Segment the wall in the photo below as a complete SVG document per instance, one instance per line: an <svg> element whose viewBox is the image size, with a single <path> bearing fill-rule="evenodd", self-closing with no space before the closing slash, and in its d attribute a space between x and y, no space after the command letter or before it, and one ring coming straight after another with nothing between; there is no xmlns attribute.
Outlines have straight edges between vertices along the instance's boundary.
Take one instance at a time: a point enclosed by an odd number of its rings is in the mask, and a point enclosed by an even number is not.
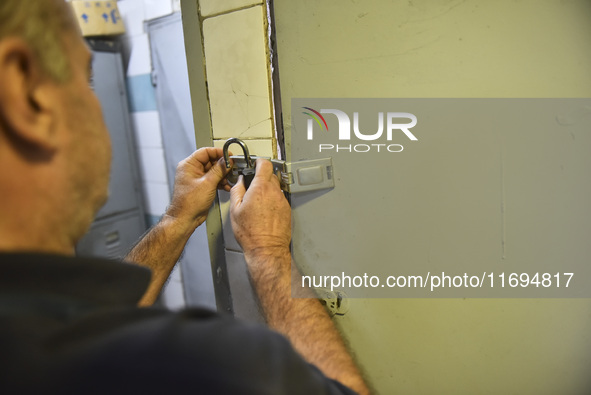
<svg viewBox="0 0 591 395"><path fill-rule="evenodd" d="M144 182L144 190L147 206L147 211L150 216L149 223L153 225L164 211L169 202L169 194L164 162L160 124L154 89L151 78L152 68L148 35L144 28L144 22L148 20L172 13L172 5L170 1L126 0L120 0L118 4L126 29L126 33L123 38L124 48L124 60L131 114L137 142L142 171L142 178Z"/></svg>

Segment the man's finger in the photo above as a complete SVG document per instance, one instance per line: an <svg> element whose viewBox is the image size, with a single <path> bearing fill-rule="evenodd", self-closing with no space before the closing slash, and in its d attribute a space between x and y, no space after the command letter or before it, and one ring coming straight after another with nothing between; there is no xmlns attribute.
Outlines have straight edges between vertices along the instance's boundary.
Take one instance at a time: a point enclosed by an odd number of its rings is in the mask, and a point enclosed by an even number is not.
<svg viewBox="0 0 591 395"><path fill-rule="evenodd" d="M210 147L204 147L197 150L189 157L191 160L195 160L199 162L205 166L209 163L217 162L220 158L223 158L223 152L222 148Z"/></svg>
<svg viewBox="0 0 591 395"><path fill-rule="evenodd" d="M241 175L238 180L238 182L234 185L230 191L230 197L231 207L239 207L242 202L244 196L246 192L246 189L243 182L243 176Z"/></svg>
<svg viewBox="0 0 591 395"><path fill-rule="evenodd" d="M280 182L275 173L272 162L266 159L260 158L256 160L256 165L255 172L256 170L255 179L260 178L264 180L269 180L272 182L277 184L277 186L280 186Z"/></svg>
<svg viewBox="0 0 591 395"><path fill-rule="evenodd" d="M230 169L226 169L225 162L223 158L219 158L207 172L204 177L214 185L218 185L222 181Z"/></svg>
<svg viewBox="0 0 591 395"><path fill-rule="evenodd" d="M272 163L268 160L266 159L260 158L256 160L255 171L255 178L261 178L268 179L269 175L273 174L273 167Z"/></svg>

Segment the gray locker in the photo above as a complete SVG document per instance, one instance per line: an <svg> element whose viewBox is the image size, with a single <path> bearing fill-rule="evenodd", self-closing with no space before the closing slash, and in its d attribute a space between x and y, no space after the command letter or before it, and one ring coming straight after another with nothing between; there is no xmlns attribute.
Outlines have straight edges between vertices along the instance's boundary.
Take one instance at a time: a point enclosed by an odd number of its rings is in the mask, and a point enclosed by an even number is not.
<svg viewBox="0 0 591 395"><path fill-rule="evenodd" d="M112 149L112 160L108 200L98 213L88 233L78 244L76 250L79 255L93 255L113 258L122 257L134 244L146 230L143 202L140 190L140 179L134 145L134 140L130 122L120 46L117 41L108 41L88 40L93 52L93 87L101 103L105 121L110 133Z"/></svg>
<svg viewBox="0 0 591 395"><path fill-rule="evenodd" d="M131 213L96 221L89 232L79 243L77 247L80 254L86 254L87 251L91 255L117 259L125 255L128 251L137 241L139 237L145 230L145 221L134 211L129 212Z"/></svg>
<svg viewBox="0 0 591 395"><path fill-rule="evenodd" d="M140 206L139 184L132 132L130 126L129 115L122 64L121 53L104 51L108 46L94 44L93 53L94 89L101 103L105 120L111 136L113 158L109 188L110 196L108 201L98 213L97 218L101 218L137 208ZM111 48L115 50L115 46Z"/></svg>

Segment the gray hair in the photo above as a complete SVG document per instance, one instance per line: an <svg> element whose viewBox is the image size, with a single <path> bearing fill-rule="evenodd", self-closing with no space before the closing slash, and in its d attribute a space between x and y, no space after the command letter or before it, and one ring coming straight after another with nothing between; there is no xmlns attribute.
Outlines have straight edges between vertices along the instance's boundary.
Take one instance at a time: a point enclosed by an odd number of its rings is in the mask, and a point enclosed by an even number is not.
<svg viewBox="0 0 591 395"><path fill-rule="evenodd" d="M76 27L69 4L62 0L0 0L0 40L10 37L19 37L26 41L31 47L46 73L52 78L58 81L64 81L68 79L70 73L69 62L64 50L63 36L66 31L75 31Z"/></svg>

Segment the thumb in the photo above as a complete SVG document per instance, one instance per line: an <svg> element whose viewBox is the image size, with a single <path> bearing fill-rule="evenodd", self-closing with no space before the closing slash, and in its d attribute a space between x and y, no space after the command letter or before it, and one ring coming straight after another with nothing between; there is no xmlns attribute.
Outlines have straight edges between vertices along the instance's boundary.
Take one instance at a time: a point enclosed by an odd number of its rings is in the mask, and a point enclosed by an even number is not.
<svg viewBox="0 0 591 395"><path fill-rule="evenodd" d="M230 169L226 169L225 164L224 158L220 158L207 172L203 177L214 185L218 185L223 179L226 175Z"/></svg>
<svg viewBox="0 0 591 395"><path fill-rule="evenodd" d="M240 176L237 183L232 188L230 192L231 209L239 207L241 204L244 196L246 192L246 188L245 188L242 174Z"/></svg>

